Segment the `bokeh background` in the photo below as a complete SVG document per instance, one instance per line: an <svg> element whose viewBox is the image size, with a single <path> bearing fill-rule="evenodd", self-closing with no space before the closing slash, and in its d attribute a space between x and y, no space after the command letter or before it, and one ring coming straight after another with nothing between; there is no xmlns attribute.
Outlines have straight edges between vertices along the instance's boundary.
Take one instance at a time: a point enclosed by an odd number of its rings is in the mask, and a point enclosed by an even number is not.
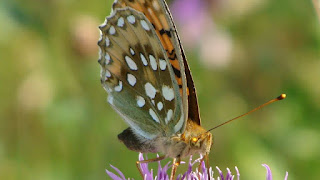
<svg viewBox="0 0 320 180"><path fill-rule="evenodd" d="M271 167L275 179L283 179L287 170L290 180L310 179L320 179L320 28L318 16L311 0L300 1L282 0L178 0L168 2L177 25L197 87L203 126L208 129L245 112L283 93L287 93L287 99L276 103L246 117L213 131L215 138L213 149L210 155L210 162L213 167L218 166L224 170L228 167L234 171L234 166L238 166L242 179L265 179L265 170L260 164L265 163ZM99 37L98 26L110 12L112 0L98 0L83 1L69 0L65 1L51 0L42 1L36 0L5 0L0 2L0 170L0 179L108 179L105 170L111 164L123 171L126 176L140 179L135 163L139 154L128 150L117 139L117 134L128 127L106 102L107 94L100 85L97 41ZM182 166L181 171L186 167Z"/></svg>

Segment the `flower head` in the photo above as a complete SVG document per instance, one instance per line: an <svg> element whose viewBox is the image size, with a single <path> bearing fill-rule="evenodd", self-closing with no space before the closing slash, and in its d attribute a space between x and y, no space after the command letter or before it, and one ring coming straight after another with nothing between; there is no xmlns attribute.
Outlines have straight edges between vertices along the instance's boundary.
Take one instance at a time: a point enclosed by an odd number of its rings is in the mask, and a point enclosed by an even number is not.
<svg viewBox="0 0 320 180"><path fill-rule="evenodd" d="M218 175L214 175L214 173L211 167L206 167L204 162L200 160L203 158L201 157L193 161L192 160L192 156L191 156L188 164L188 168L186 172L182 174L179 174L176 178L176 180L209 180L207 179L213 180L217 179L218 180L240 180L240 175L239 171L237 167L235 167L236 175L233 175L230 169L228 168L227 167L227 172L225 176L224 176L222 171L217 167L216 168L219 174ZM149 170L148 165L148 163L141 163L140 166L141 171L144 176L144 180L169 180L170 175L169 175L168 171L172 166L169 161L165 166L162 167L159 161L158 164L158 171L156 176L154 176L153 169ZM114 180L126 180L125 176L124 175L120 170L115 167L111 165L110 165L117 173L118 175L115 174L107 170L106 171L107 174ZM270 169L268 165L264 164L263 165L267 171L267 175L266 179L268 180L272 180L272 174ZM197 167L195 171L193 171L192 167L200 162L200 171ZM139 161L141 161L145 160L142 153L140 153L139 156ZM285 180L287 180L288 175L287 171L285 178ZM129 177L128 180L130 179Z"/></svg>

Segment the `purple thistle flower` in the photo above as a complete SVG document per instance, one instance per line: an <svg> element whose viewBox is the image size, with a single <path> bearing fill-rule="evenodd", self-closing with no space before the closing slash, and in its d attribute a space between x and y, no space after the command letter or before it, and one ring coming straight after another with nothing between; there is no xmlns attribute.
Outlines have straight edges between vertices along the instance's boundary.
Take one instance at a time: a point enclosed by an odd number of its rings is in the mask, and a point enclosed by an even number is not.
<svg viewBox="0 0 320 180"><path fill-rule="evenodd" d="M188 168L186 172L177 176L176 180L209 180L207 179L216 180L214 179L222 180L240 180L240 175L239 171L237 167L235 167L236 175L232 174L230 169L228 167L226 176L224 176L222 171L217 167L216 168L219 174L218 174L216 178L213 177L214 175L213 171L211 167L208 169L203 161L201 162L202 157L199 158L193 161L191 156L188 164ZM140 166L141 170L144 175L144 180L169 180L170 174L169 176L168 171L172 166L169 161L165 166L162 167L159 161L158 163L158 171L156 176L154 178L153 173L153 169L149 170L148 165L148 163L141 163ZM107 170L106 171L110 178L114 180L126 180L125 176L124 175L120 170L115 167L111 165L110 165L117 173L118 175L115 174ZM266 169L267 171L266 180L272 180L272 174L270 169L268 165L264 164L262 164ZM197 167L195 171L192 170L193 165L200 163L200 171ZM145 160L142 153L140 153L139 156L139 161ZM286 171L286 175L284 180L287 180L288 174ZM129 177L128 180L130 179Z"/></svg>

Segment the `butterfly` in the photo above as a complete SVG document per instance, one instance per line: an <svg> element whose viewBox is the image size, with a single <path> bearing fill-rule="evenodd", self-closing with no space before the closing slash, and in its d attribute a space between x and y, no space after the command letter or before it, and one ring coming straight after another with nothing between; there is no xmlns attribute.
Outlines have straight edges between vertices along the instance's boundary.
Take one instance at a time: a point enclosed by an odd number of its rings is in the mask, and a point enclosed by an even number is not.
<svg viewBox="0 0 320 180"><path fill-rule="evenodd" d="M171 174L171 180L182 158L195 154L200 154L207 158L212 145L212 134L201 126L197 97L191 73L174 23L166 2L162 0L114 0L111 15L107 17L105 22L99 26L101 36L98 42L100 53L99 62L101 66L101 84L108 94L108 102L115 109L130 127L118 135L118 139L125 144L128 149L139 152L148 153L155 153L160 152L163 156L137 163L144 163L158 161L168 157L174 159L174 165Z"/></svg>

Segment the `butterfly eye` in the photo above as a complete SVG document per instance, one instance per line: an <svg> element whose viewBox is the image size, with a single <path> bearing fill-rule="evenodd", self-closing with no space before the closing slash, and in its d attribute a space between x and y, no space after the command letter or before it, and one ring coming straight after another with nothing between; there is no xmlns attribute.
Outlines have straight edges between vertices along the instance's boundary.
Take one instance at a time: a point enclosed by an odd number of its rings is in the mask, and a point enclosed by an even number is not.
<svg viewBox="0 0 320 180"><path fill-rule="evenodd" d="M192 142L195 143L196 143L198 139L194 137L193 139L192 137Z"/></svg>
<svg viewBox="0 0 320 180"><path fill-rule="evenodd" d="M197 137L193 137L191 140L191 142L190 142L193 147L200 147L201 144L199 143L201 143Z"/></svg>

